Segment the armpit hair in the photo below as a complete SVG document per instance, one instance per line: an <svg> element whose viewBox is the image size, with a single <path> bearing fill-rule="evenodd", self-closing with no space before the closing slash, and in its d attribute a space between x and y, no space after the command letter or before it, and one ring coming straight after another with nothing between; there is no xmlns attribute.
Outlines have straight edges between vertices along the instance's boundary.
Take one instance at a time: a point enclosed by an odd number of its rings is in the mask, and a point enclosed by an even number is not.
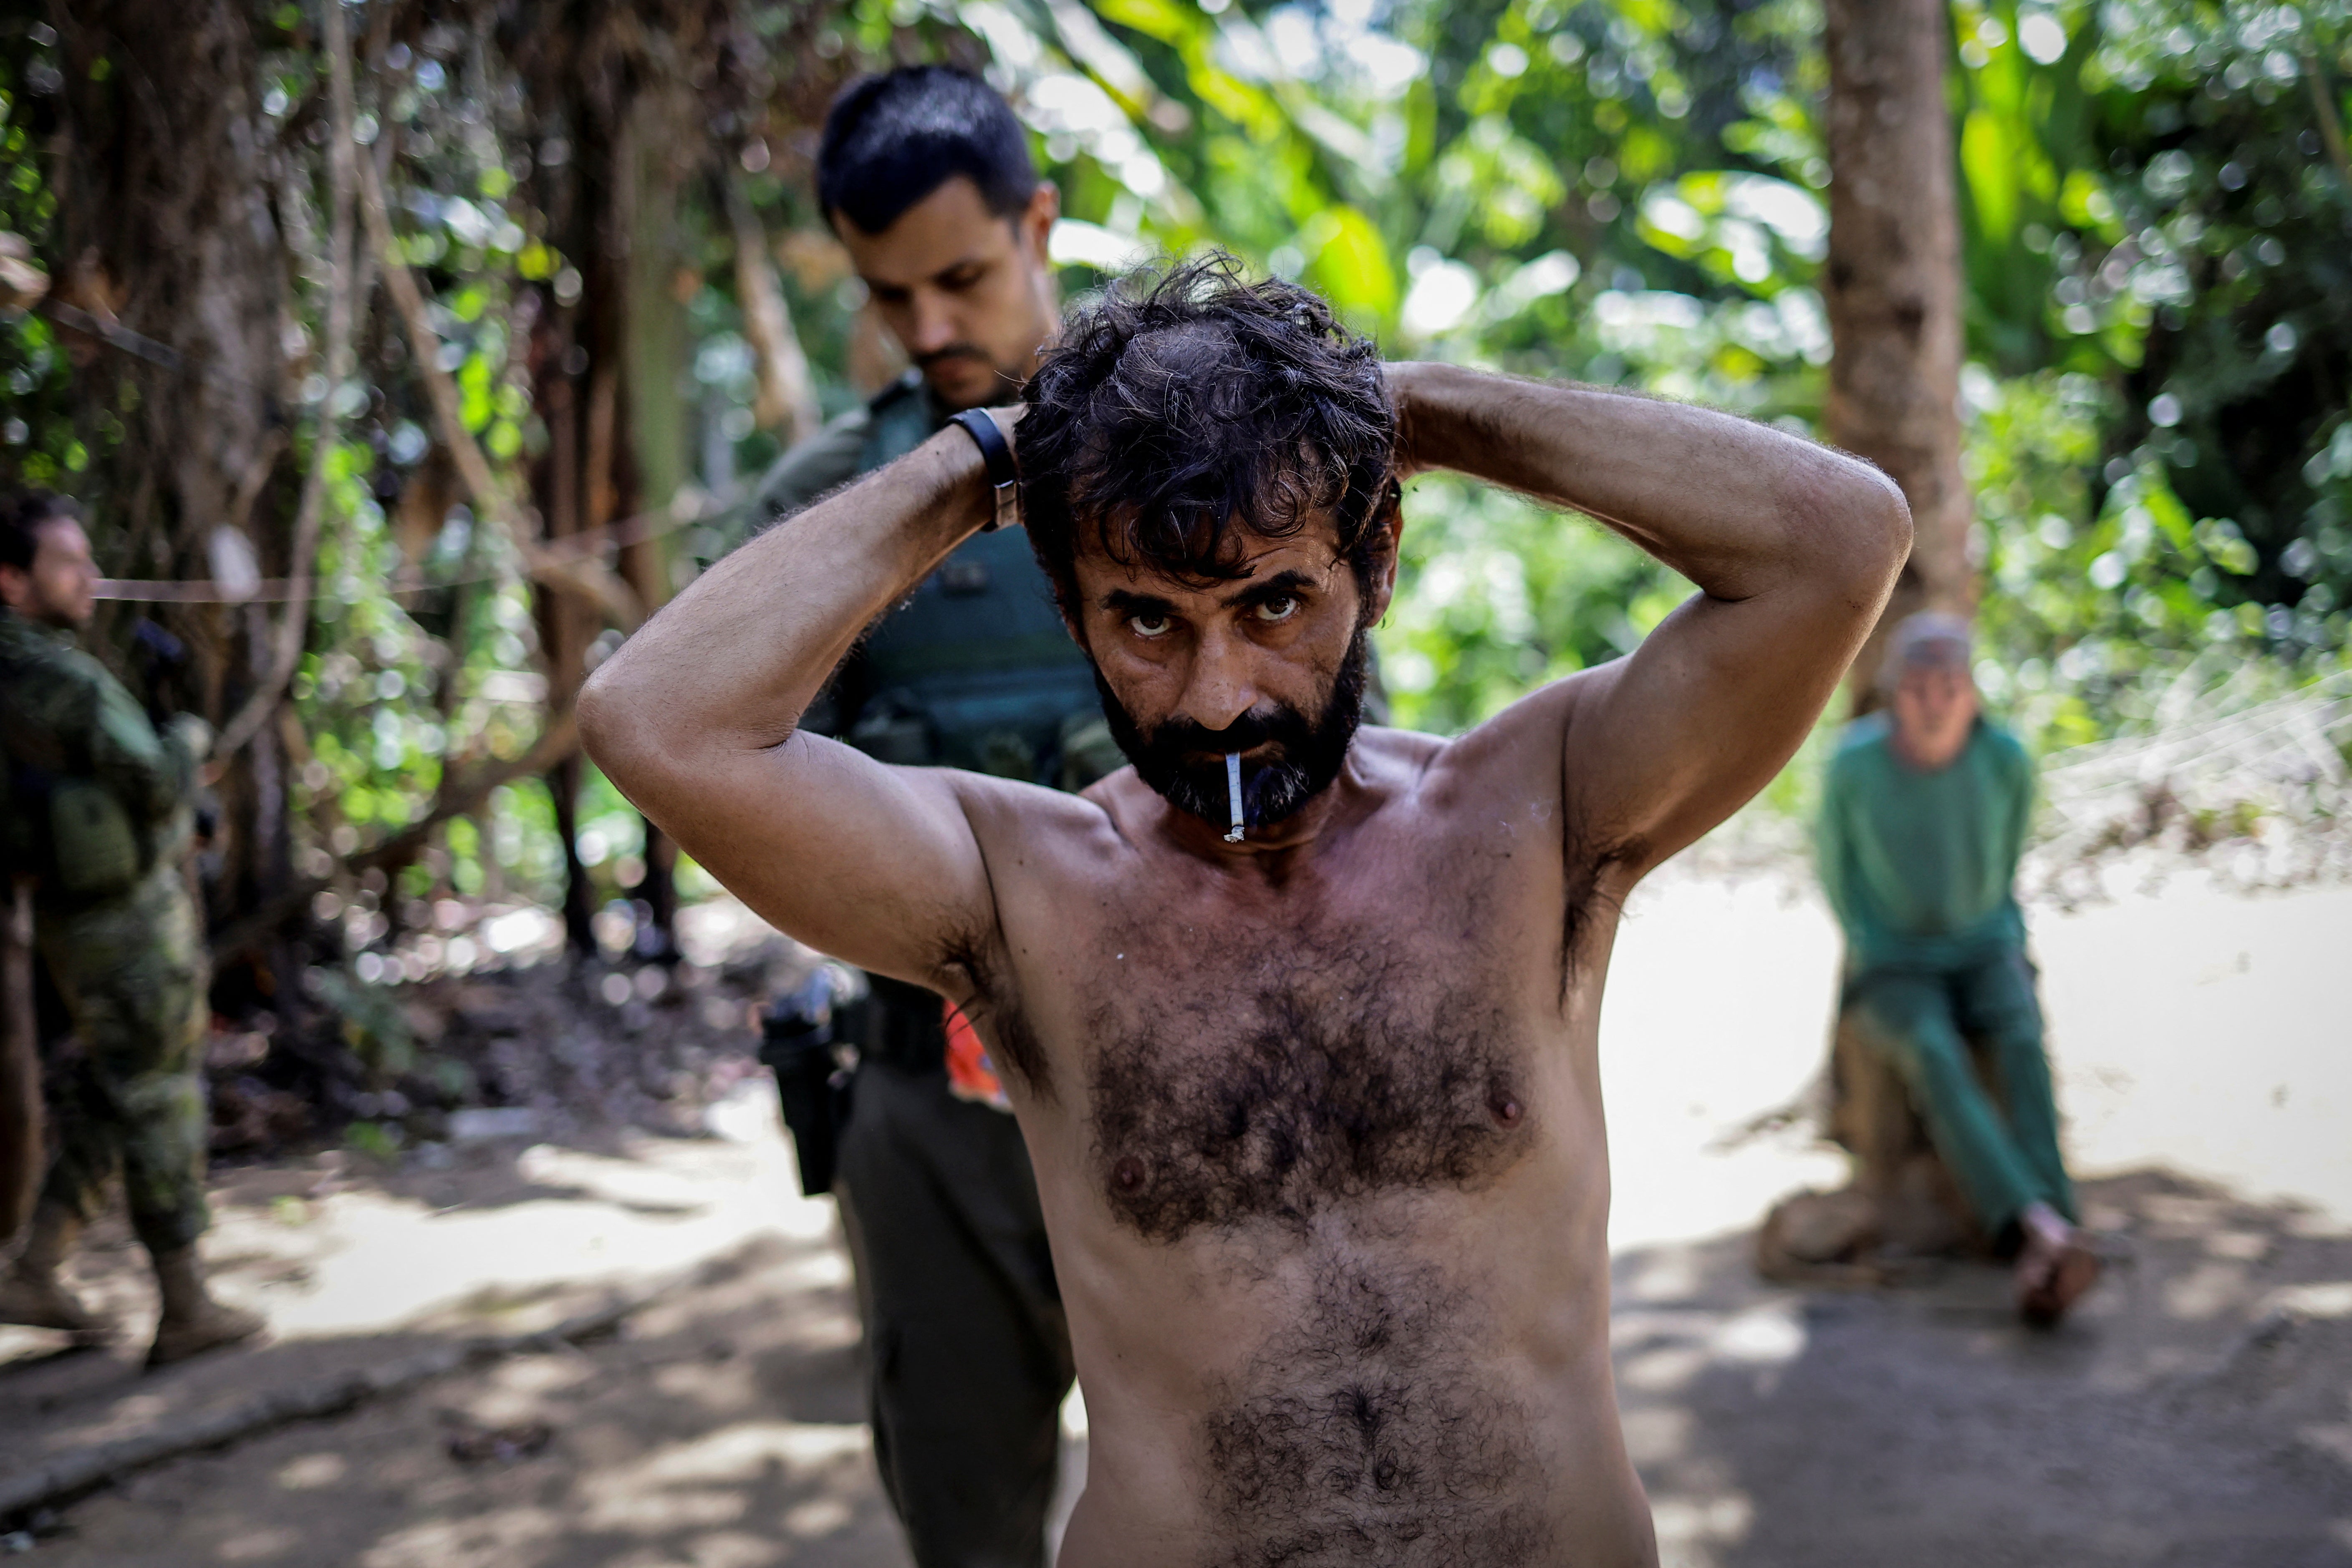
<svg viewBox="0 0 2352 1568"><path fill-rule="evenodd" d="M1638 862L1646 852L1646 845L1639 839L1597 832L1575 821L1573 812L1565 812L1562 852L1566 881L1560 953L1560 998L1563 1008L1576 982L1584 977L1579 967L1586 941L1594 930L1597 917L1604 915L1612 920L1622 917L1622 898L1607 885L1607 873L1612 867Z"/></svg>
<svg viewBox="0 0 2352 1568"><path fill-rule="evenodd" d="M1043 1046L1020 1003L1018 988L1008 966L997 961L988 935L969 927L951 936L940 949L936 961L941 970L964 975L971 989L961 1009L989 1047L993 1062L1040 1101L1052 1101L1055 1090Z"/></svg>
<svg viewBox="0 0 2352 1568"><path fill-rule="evenodd" d="M1560 1004L1564 1009L1578 980L1586 977L1578 967L1598 916L1622 918L1622 898L1609 888L1607 873L1613 867L1641 863L1649 857L1651 843L1622 821L1598 821L1564 784L1561 804L1561 859L1565 880L1559 963ZM1575 719L1571 714L1563 740L1563 752L1578 745Z"/></svg>

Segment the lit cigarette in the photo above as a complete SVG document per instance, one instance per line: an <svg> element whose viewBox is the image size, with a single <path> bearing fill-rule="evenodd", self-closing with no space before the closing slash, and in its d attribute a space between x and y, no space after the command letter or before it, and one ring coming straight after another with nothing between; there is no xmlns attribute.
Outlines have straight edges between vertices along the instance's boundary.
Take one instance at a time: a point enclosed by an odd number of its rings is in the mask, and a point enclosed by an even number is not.
<svg viewBox="0 0 2352 1568"><path fill-rule="evenodd" d="M1229 842L1241 842L1244 838L1244 822L1241 776L1241 760L1239 753L1230 753L1225 756L1231 827L1224 840Z"/></svg>

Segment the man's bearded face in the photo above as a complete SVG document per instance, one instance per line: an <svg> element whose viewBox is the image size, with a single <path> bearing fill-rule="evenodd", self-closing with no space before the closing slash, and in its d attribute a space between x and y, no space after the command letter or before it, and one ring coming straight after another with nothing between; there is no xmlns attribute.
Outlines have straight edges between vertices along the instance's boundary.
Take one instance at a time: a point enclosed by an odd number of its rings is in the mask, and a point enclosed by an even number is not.
<svg viewBox="0 0 2352 1568"><path fill-rule="evenodd" d="M1365 632L1358 629L1320 711L1311 716L1274 700L1253 709L1219 732L1178 716L1146 729L1124 706L1097 667L1095 677L1110 733L1140 778L1177 808L1222 830L1231 821L1224 755L1266 747L1242 762L1244 826L1254 830L1287 821L1337 779L1360 720L1369 656Z"/></svg>

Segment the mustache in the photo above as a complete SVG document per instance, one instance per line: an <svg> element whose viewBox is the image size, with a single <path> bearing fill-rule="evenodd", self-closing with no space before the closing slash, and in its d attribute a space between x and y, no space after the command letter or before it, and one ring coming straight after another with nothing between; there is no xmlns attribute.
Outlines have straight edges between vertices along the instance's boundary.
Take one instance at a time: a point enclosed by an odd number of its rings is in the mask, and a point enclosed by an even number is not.
<svg viewBox="0 0 2352 1568"><path fill-rule="evenodd" d="M948 361L960 359L971 359L992 370L996 369L994 363L983 350L973 343L950 343L936 350L912 356L912 362L918 369L927 371Z"/></svg>
<svg viewBox="0 0 2352 1568"><path fill-rule="evenodd" d="M1268 742L1294 744L1312 734L1312 727L1304 716L1288 707L1277 707L1264 715L1253 711L1243 714L1223 730L1213 730L1187 718L1171 718L1148 732L1147 744L1164 752L1183 752L1216 755L1251 750Z"/></svg>

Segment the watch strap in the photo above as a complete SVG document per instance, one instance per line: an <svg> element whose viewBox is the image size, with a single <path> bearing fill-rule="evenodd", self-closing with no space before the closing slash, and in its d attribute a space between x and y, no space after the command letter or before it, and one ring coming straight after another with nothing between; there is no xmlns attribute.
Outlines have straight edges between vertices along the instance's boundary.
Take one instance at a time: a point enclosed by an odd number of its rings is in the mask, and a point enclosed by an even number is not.
<svg viewBox="0 0 2352 1568"><path fill-rule="evenodd" d="M985 410L971 409L956 413L950 419L971 436L982 454L988 481L995 496L992 517L982 524L981 531L995 531L1017 517L1018 469L1011 445L992 416Z"/></svg>

